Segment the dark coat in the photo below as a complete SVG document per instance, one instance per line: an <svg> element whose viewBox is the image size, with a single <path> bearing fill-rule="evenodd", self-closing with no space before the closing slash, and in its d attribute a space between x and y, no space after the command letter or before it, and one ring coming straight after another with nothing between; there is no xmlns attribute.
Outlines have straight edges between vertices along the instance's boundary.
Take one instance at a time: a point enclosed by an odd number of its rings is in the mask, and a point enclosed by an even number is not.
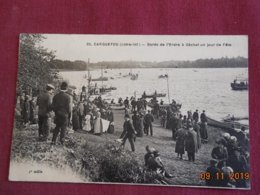
<svg viewBox="0 0 260 195"><path fill-rule="evenodd" d="M208 138L207 125L205 123L201 123L200 125L200 129L201 139L207 140Z"/></svg>
<svg viewBox="0 0 260 195"><path fill-rule="evenodd" d="M194 131L197 133L197 141L198 149L202 148L201 147L201 138L200 129L200 125L197 123L196 122L193 126Z"/></svg>
<svg viewBox="0 0 260 195"><path fill-rule="evenodd" d="M219 160L227 160L228 156L228 153L226 147L222 146L218 146L214 147L211 154L212 158Z"/></svg>
<svg viewBox="0 0 260 195"><path fill-rule="evenodd" d="M54 96L52 104L53 112L54 110L56 117L57 115L60 116L64 116L68 117L68 116L71 112L71 103L70 96L64 92L62 91L60 92Z"/></svg>
<svg viewBox="0 0 260 195"><path fill-rule="evenodd" d="M143 121L141 116L139 115L134 115L132 116L133 124L133 125L137 133L137 136L141 137L143 136L143 132L142 123Z"/></svg>
<svg viewBox="0 0 260 195"><path fill-rule="evenodd" d="M198 121L199 120L199 116L198 112L194 112L193 114L193 118L192 116L193 120Z"/></svg>
<svg viewBox="0 0 260 195"><path fill-rule="evenodd" d="M114 122L114 115L112 111L111 112L107 112L107 120L111 122Z"/></svg>
<svg viewBox="0 0 260 195"><path fill-rule="evenodd" d="M154 121L154 117L149 113L145 115L144 118L144 123L146 124L150 124Z"/></svg>
<svg viewBox="0 0 260 195"><path fill-rule="evenodd" d="M187 133L186 139L185 142L185 150L188 152L194 153L198 151L197 138L197 134L193 129L189 129Z"/></svg>
<svg viewBox="0 0 260 195"><path fill-rule="evenodd" d="M76 130L80 129L79 118L79 111L78 107L75 107L73 111L72 118L72 125L74 130Z"/></svg>
<svg viewBox="0 0 260 195"><path fill-rule="evenodd" d="M203 113L200 115L200 119L202 123L206 123L207 121L207 117L205 113Z"/></svg>
<svg viewBox="0 0 260 195"><path fill-rule="evenodd" d="M121 138L127 137L132 138L135 136L135 130L131 121L129 120L127 121L125 121L123 127L123 131L120 137Z"/></svg>
<svg viewBox="0 0 260 195"><path fill-rule="evenodd" d="M131 104L133 107L137 106L137 104L136 100L132 100L131 103Z"/></svg>
<svg viewBox="0 0 260 195"><path fill-rule="evenodd" d="M38 111L38 115L41 116L47 116L47 114L51 111L52 97L48 92L46 92L44 93L39 95L37 99Z"/></svg>
<svg viewBox="0 0 260 195"><path fill-rule="evenodd" d="M184 154L185 142L186 134L186 130L182 128L180 129L176 132L176 141L175 152L180 154Z"/></svg>

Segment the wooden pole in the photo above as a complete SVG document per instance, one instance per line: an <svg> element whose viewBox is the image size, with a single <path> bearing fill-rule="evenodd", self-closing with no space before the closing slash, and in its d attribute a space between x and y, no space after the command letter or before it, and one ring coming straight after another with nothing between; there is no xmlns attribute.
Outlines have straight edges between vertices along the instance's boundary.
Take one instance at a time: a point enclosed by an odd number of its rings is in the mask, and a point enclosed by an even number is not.
<svg viewBox="0 0 260 195"><path fill-rule="evenodd" d="M169 76L167 72L167 83L168 97L168 102L170 105L170 99L169 86L169 79L168 81Z"/></svg>

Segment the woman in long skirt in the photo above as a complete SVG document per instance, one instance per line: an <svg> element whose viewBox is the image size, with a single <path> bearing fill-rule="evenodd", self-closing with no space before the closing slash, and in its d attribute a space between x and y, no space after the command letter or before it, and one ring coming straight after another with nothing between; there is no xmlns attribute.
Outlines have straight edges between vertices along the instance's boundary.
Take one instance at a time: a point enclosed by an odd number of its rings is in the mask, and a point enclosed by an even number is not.
<svg viewBox="0 0 260 195"><path fill-rule="evenodd" d="M101 134L102 132L102 128L101 117L101 113L99 112L97 112L97 117L94 122L94 134Z"/></svg>

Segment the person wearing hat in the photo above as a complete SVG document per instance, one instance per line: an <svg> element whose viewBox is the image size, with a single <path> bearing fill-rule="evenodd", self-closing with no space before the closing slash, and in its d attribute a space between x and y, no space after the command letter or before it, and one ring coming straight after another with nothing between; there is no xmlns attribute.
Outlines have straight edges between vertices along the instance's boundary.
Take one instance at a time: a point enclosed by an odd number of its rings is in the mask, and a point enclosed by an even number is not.
<svg viewBox="0 0 260 195"><path fill-rule="evenodd" d="M207 120L208 122L207 117L204 109L200 116L201 124L201 130L200 128L201 132L201 135L202 143L206 143L208 142L208 138L207 125Z"/></svg>
<svg viewBox="0 0 260 195"><path fill-rule="evenodd" d="M220 171L222 172L220 173L224 176L223 177L219 182L219 186L222 187L231 187L233 188L235 183L235 179L233 178L232 177L234 172L232 168L227 166L223 166L225 167L222 167Z"/></svg>
<svg viewBox="0 0 260 195"><path fill-rule="evenodd" d="M217 163L219 162L215 159L211 159L210 161L210 165L206 170L206 174L209 174L210 176L209 178L205 179L206 185L209 186L215 186L215 187L220 185L220 179L217 178L217 174L221 173L220 172L220 171L217 167Z"/></svg>
<svg viewBox="0 0 260 195"><path fill-rule="evenodd" d="M129 100L127 96L126 99L124 101L125 108L128 108L129 110Z"/></svg>
<svg viewBox="0 0 260 195"><path fill-rule="evenodd" d="M228 154L226 146L225 148L226 142L224 138L220 138L216 140L216 142L217 146L212 149L212 153L211 154L212 158L217 160L220 161L225 162L228 158Z"/></svg>
<svg viewBox="0 0 260 195"><path fill-rule="evenodd" d="M56 144L56 140L58 136L59 132L60 134L60 141L62 145L64 142L65 133L68 122L68 117L72 110L70 109L72 108L71 103L71 99L69 95L66 92L68 88L68 86L67 82L62 82L60 88L60 92L54 96L52 104L52 107L55 114L55 122L56 126L53 133L52 144L54 145Z"/></svg>
<svg viewBox="0 0 260 195"><path fill-rule="evenodd" d="M176 154L177 152L177 157L179 157L182 161L183 155L185 152L185 140L187 132L187 130L183 128L179 128L181 129L178 129L175 136L176 136L175 152Z"/></svg>
<svg viewBox="0 0 260 195"><path fill-rule="evenodd" d="M193 120L197 123L199 120L199 114L197 109L193 114L192 119L193 117Z"/></svg>
<svg viewBox="0 0 260 195"><path fill-rule="evenodd" d="M153 152L156 150L154 148L150 148L148 144L145 149L146 149L146 153L144 157L145 166L149 171L151 169L150 165L149 161L150 163L151 158L154 158Z"/></svg>
<svg viewBox="0 0 260 195"><path fill-rule="evenodd" d="M85 86L82 86L82 90L80 94L80 101L85 101L87 99L87 95L86 88Z"/></svg>
<svg viewBox="0 0 260 195"><path fill-rule="evenodd" d="M131 101L132 111L132 112L136 111L137 103L136 99L133 97Z"/></svg>
<svg viewBox="0 0 260 195"><path fill-rule="evenodd" d="M158 120L159 118L159 116L160 106L157 100L154 104L153 111L154 117L155 115Z"/></svg>
<svg viewBox="0 0 260 195"><path fill-rule="evenodd" d="M163 105L164 103L165 102L161 99L160 101L160 105Z"/></svg>
<svg viewBox="0 0 260 195"><path fill-rule="evenodd" d="M121 140L122 138L122 146L124 147L126 140L128 139L131 146L131 149L134 153L135 149L134 140L135 140L136 132L131 121L130 122L130 117L127 113L125 116L125 121L123 125L123 131L120 137Z"/></svg>
<svg viewBox="0 0 260 195"><path fill-rule="evenodd" d="M113 134L114 132L114 115L111 109L111 107L108 107L107 114L107 120L110 122L109 127L107 132Z"/></svg>
<svg viewBox="0 0 260 195"><path fill-rule="evenodd" d="M144 117L144 131L147 135L148 137L149 133L149 129L150 131L150 135L153 136L153 127L152 123L154 120L153 116L152 115L150 110L148 110L148 112Z"/></svg>
<svg viewBox="0 0 260 195"><path fill-rule="evenodd" d="M168 173L165 168L164 163L163 165L162 161L160 157L160 154L158 150L155 150L151 153L153 153L153 155L150 159L149 157L148 164L149 168L150 166L150 170L155 171L155 172L164 176L167 178L172 178L173 176L173 175Z"/></svg>
<svg viewBox="0 0 260 195"><path fill-rule="evenodd" d="M46 91L38 96L36 105L38 106L38 119L39 133L39 137L40 141L45 141L48 139L50 128L50 113L52 110L51 106L52 104L52 95L54 91L55 87L53 85L49 84L47 84L46 87Z"/></svg>
<svg viewBox="0 0 260 195"><path fill-rule="evenodd" d="M188 159L189 161L193 161L194 163L195 159L195 153L199 152L198 151L197 137L197 133L194 130L192 126L192 124L190 120L187 124L188 129L185 142L185 150L186 150L188 155Z"/></svg>

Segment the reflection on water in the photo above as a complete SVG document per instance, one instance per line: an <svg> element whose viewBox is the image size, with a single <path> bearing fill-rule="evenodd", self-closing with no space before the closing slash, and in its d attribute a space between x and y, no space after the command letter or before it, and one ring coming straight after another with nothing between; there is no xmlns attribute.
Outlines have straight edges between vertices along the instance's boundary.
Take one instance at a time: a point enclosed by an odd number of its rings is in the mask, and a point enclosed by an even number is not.
<svg viewBox="0 0 260 195"><path fill-rule="evenodd" d="M247 78L247 68L209 68L207 69L132 69L134 70L126 69L121 69L105 70L108 72L103 74L104 76L109 77L108 81L103 82L104 85L117 87L118 88L105 96L107 97L116 99L120 97L132 96L136 93L137 97L140 97L143 92L153 93L156 89L158 93L167 93L167 80L158 78L159 75L169 73L169 83L170 99L174 98L178 102L182 103L182 111L184 114L188 110L193 110L198 109L199 111L206 110L207 114L216 119L220 119L229 114L237 116L248 116L248 91L235 91L231 90L230 84L235 78L237 76L242 74ZM83 85L87 85L87 81L83 76L88 73L84 71L74 71L72 72L61 72L60 75L65 79L69 81L71 85L76 85L79 92ZM130 77L125 77L119 76L128 74L131 70L133 74L139 73L139 80L131 80ZM91 71L92 78L100 77L102 71L98 70ZM163 100L168 104L168 95ZM101 85L101 82L96 82L100 85ZM111 76L115 79L110 79Z"/></svg>

